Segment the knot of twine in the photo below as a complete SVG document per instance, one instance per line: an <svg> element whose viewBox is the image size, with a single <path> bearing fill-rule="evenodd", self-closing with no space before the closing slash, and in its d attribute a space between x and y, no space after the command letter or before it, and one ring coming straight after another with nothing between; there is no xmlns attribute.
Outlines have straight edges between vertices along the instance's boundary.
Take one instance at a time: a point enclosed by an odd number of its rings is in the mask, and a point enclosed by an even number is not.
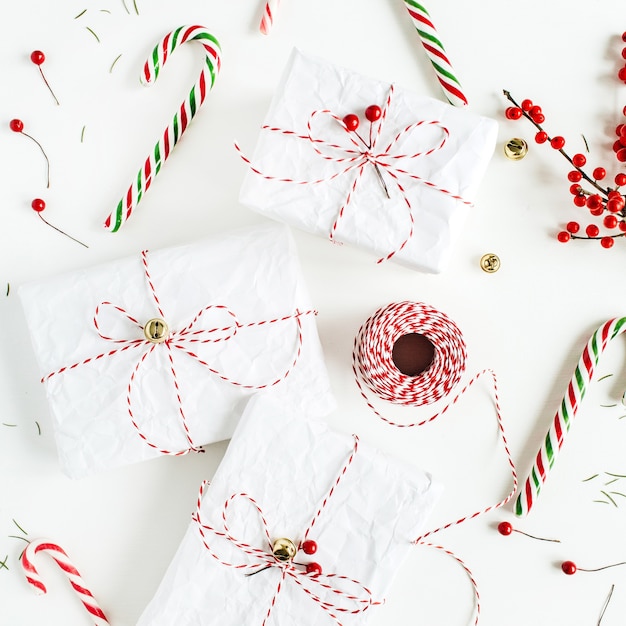
<svg viewBox="0 0 626 626"><path fill-rule="evenodd" d="M402 182L402 178L407 178L469 206L473 203L423 177L397 166L400 161L424 158L443 148L450 135L449 129L437 120L421 120L410 124L400 130L384 148L379 149L378 144L393 96L395 86L391 85L379 121L371 123L369 134L369 144L365 143L361 137L348 129L343 119L329 109L313 111L307 122L307 134L299 134L294 131L263 124L262 129L308 142L316 154L324 160L337 163L340 168L329 176L315 179L305 180L269 175L257 169L243 153L236 143L235 146L241 157L250 167L252 171L267 180L303 185L315 185L333 180L352 172L356 172L345 199L341 205L330 229L329 239L335 242L338 228L347 209L353 200L367 166L373 167L386 195L390 197L389 191L381 172L385 172L388 177L394 184L407 211L409 221L408 232L402 241L388 254L377 261L379 263L389 259L402 250L413 236L415 223L412 206ZM399 153L396 148L400 141L417 130L430 126L437 127L443 136L439 142L413 153ZM347 141L341 144L327 140L322 133L313 133L313 122L316 117L329 117L345 132Z"/></svg>
<svg viewBox="0 0 626 626"><path fill-rule="evenodd" d="M178 456L193 452L204 452L194 443L188 426L179 384L179 377L174 362L173 353L177 352L188 356L215 376L227 383L245 390L260 390L277 385L287 377L296 365L300 356L303 338L301 316L316 314L314 310L302 311L296 310L294 314L246 323L241 323L233 312L225 305L208 305L196 313L191 322L180 330L172 330L161 343L153 343L143 334L144 326L123 308L108 301L103 301L96 308L92 324L102 340L121 346L60 368L42 377L42 382L76 368L134 349L142 350L133 367L126 389L126 404L130 421L143 441L161 454ZM298 327L294 359L279 376L262 384L248 384L232 379L215 368L192 350L194 344L216 343L232 339L243 329L284 322L293 319ZM134 388L139 385L144 371L149 368L150 358L158 350L165 350L179 417L187 444L184 448L173 451L156 444L144 433L135 416L133 405ZM111 309L116 316L125 318L141 331L142 337L113 337L102 332L101 312ZM148 289L159 315L163 320L167 319L164 313L148 268L147 251L142 251L141 258ZM209 314L216 312L225 317L225 323L216 327L203 327Z"/></svg>
<svg viewBox="0 0 626 626"><path fill-rule="evenodd" d="M224 504L221 515L221 528L216 528L203 521L201 515L201 504L205 487L209 484L205 480L201 486L193 519L196 523L202 542L208 554L224 566L238 570L255 570L247 576L272 568L279 571L280 576L261 626L266 626L279 595L288 580L296 585L339 626L341 626L339 614L359 614L372 607L383 603L373 599L372 592L360 582L349 577L334 573L311 574L304 572L294 560L282 561L273 554L273 544L269 524L261 507L254 498L246 493L236 493L230 496ZM252 515L257 520L262 531L264 548L236 537L231 532L229 518L231 514L233 502L241 498L252 507ZM319 508L303 534L302 539L297 545L298 551L309 536L319 518L351 464L358 449L358 437L354 436L354 446ZM250 558L249 562L235 563L222 559L212 547L208 535L226 540Z"/></svg>

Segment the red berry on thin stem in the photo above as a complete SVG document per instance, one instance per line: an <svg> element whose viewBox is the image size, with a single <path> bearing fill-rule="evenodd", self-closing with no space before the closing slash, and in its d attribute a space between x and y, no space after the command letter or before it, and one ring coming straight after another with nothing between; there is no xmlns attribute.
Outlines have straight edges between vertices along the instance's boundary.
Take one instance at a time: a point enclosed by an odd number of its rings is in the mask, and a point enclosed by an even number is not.
<svg viewBox="0 0 626 626"><path fill-rule="evenodd" d="M588 569L580 568L572 561L568 560L561 563L561 568L564 573L568 575L574 575L577 571L590 572L595 572L614 567L620 566L626 564L626 562L621 562L593 569Z"/></svg>
<svg viewBox="0 0 626 626"><path fill-rule="evenodd" d="M604 179L606 175L606 171L603 167L598 167L593 170L593 176L595 180L600 180Z"/></svg>
<svg viewBox="0 0 626 626"><path fill-rule="evenodd" d="M581 195L576 195L573 200L574 204L579 207L583 207L586 205L587 201L586 197L584 195L580 194Z"/></svg>
<svg viewBox="0 0 626 626"><path fill-rule="evenodd" d="M45 56L43 52L38 50L36 50L31 53L30 57L32 62L38 66L41 75L43 80L54 99L57 105L60 105L59 101L56 96L49 84L44 74L41 66L42 66L45 60Z"/></svg>
<svg viewBox="0 0 626 626"><path fill-rule="evenodd" d="M600 242L602 247L606 249L607 249L611 248L614 244L614 238L609 236L606 236L601 238Z"/></svg>
<svg viewBox="0 0 626 626"><path fill-rule="evenodd" d="M563 148L565 144L565 139L561 136L556 136L551 139L550 143L552 148L556 149L554 150L559 150Z"/></svg>
<svg viewBox="0 0 626 626"><path fill-rule="evenodd" d="M33 209L44 223L58 232L78 243L88 249L88 246L80 241L69 235L55 226L50 223L43 217L41 213L45 210L46 206L45 201L39 198L37 198L32 201L31 206Z"/></svg>
<svg viewBox="0 0 626 626"><path fill-rule="evenodd" d="M582 179L582 175L580 171L576 170L573 170L568 173L568 180L571 182L578 182Z"/></svg>
<svg viewBox="0 0 626 626"><path fill-rule="evenodd" d="M532 100L528 99L524 99L521 104L521 106L522 110L528 112L533 106Z"/></svg>
<svg viewBox="0 0 626 626"><path fill-rule="evenodd" d="M366 108L365 112L365 116L368 121L373 122L377 121L382 115L382 110L380 106L376 105L371 105Z"/></svg>
<svg viewBox="0 0 626 626"><path fill-rule="evenodd" d="M512 523L505 521L498 523L497 529L499 533L504 536L508 536L514 532L521 534L530 538L539 540L543 541L556 542L560 542L559 540L549 539L534 536L519 530L513 528ZM569 241L569 233L564 233L568 236Z"/></svg>
<svg viewBox="0 0 626 626"><path fill-rule="evenodd" d="M566 561L562 562L561 567L562 571L567 575L572 575L576 573L577 569L577 568L576 564L572 561Z"/></svg>
<svg viewBox="0 0 626 626"><path fill-rule="evenodd" d="M626 185L626 174L622 173L620 173L615 176L615 183L617 186L621 186Z"/></svg>
<svg viewBox="0 0 626 626"><path fill-rule="evenodd" d="M580 225L579 223L574 221L571 221L567 223L566 228L568 232L573 234L577 233L580 229Z"/></svg>
<svg viewBox="0 0 626 626"><path fill-rule="evenodd" d="M353 114L348 114L343 118L343 122L348 131L355 131L359 126L359 119L357 115Z"/></svg>
<svg viewBox="0 0 626 626"><path fill-rule="evenodd" d="M303 550L305 554L310 555L314 554L317 550L317 544L315 541L311 540L305 540L302 544L302 550Z"/></svg>
<svg viewBox="0 0 626 626"><path fill-rule="evenodd" d="M518 107L508 107L505 111L505 115L507 119L513 120L517 120L521 118L523 114L522 110Z"/></svg>
<svg viewBox="0 0 626 626"><path fill-rule="evenodd" d="M613 214L609 214L604 217L603 222L604 226L609 229L612 229L617 227L618 222L618 218Z"/></svg>
<svg viewBox="0 0 626 626"><path fill-rule="evenodd" d="M9 126L12 131L23 135L28 138L36 144L40 149L46 161L47 167L47 187L50 188L50 165L48 157L42 146L35 138L28 134L24 132L24 123L19 119L15 118L9 122Z"/></svg>
<svg viewBox="0 0 626 626"><path fill-rule="evenodd" d="M557 238L559 242L564 243L570 241L571 237L570 233L566 231L561 231L557 234Z"/></svg>
<svg viewBox="0 0 626 626"><path fill-rule="evenodd" d="M572 161L576 167L583 167L586 163L586 158L583 154L577 153L572 157Z"/></svg>
<svg viewBox="0 0 626 626"><path fill-rule="evenodd" d="M597 225L593 224L589 224L586 228L585 231L588 237L593 238L598 236L599 234L599 229Z"/></svg>
<svg viewBox="0 0 626 626"><path fill-rule="evenodd" d="M541 144L545 143L548 139L548 134L544 131L540 131L535 135L535 139L536 143Z"/></svg>
<svg viewBox="0 0 626 626"><path fill-rule="evenodd" d="M311 575L314 576L318 576L322 574L322 566L315 562L311 562L306 565L306 573Z"/></svg>
<svg viewBox="0 0 626 626"><path fill-rule="evenodd" d="M19 119L12 119L9 124L10 128L13 132L20 133L23 131L24 126L23 122Z"/></svg>

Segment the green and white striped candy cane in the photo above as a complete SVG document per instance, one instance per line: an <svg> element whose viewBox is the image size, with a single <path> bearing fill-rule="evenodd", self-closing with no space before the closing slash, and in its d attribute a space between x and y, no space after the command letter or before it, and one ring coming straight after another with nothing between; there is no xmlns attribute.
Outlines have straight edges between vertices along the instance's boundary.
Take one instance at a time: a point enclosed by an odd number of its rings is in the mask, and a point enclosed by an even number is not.
<svg viewBox="0 0 626 626"><path fill-rule="evenodd" d="M404 0L407 9L420 38L422 44L429 58L446 97L451 104L457 106L466 106L468 102L445 51L444 47L428 12L424 6L414 0Z"/></svg>
<svg viewBox="0 0 626 626"><path fill-rule="evenodd" d="M595 368L599 362L600 356L612 339L626 331L626 316L609 320L595 331L585 347L574 373L570 381L565 395L555 415L551 426L540 449L537 454L533 466L518 495L515 505L515 512L519 517L527 514L531 509L563 444L565 436L582 401L587 388L593 377Z"/></svg>
<svg viewBox="0 0 626 626"><path fill-rule="evenodd" d="M148 86L156 80L162 67L175 49L186 42L195 41L202 45L205 51L205 60L198 78L187 97L178 110L138 172L123 198L119 202L115 210L105 219L104 227L111 232L117 232L130 216L175 146L204 101L208 92L213 86L221 66L221 49L218 41L206 28L197 25L180 27L167 34L155 47L145 63L142 75L142 82Z"/></svg>

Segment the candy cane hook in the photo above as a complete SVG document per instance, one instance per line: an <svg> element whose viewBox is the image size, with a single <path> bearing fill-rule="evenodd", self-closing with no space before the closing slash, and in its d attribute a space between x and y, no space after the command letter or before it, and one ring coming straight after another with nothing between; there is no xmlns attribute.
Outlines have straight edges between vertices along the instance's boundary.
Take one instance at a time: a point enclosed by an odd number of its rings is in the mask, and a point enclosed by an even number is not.
<svg viewBox="0 0 626 626"><path fill-rule="evenodd" d="M213 87L221 66L221 49L218 41L206 28L196 25L192 26L182 26L167 34L155 47L145 63L141 81L147 85L153 83L157 78L161 68L166 62L172 52L179 46L189 41L198 41L205 49L205 63L195 84L150 154L123 198L119 202L115 211L106 218L104 225L107 230L115 233L123 225L148 189L167 158L206 98L207 90Z"/></svg>
<svg viewBox="0 0 626 626"><path fill-rule="evenodd" d="M47 589L33 563L34 556L40 552L46 552L53 559L66 575L73 589L75 590L92 619L95 626L109 626L109 622L90 591L86 586L80 574L69 558L65 551L59 545L44 539L35 539L28 544L21 557L21 564L26 576L27 581L34 587L37 593L42 594L47 593Z"/></svg>
<svg viewBox="0 0 626 626"><path fill-rule="evenodd" d="M594 372L602 354L611 340L626 331L626 317L610 319L596 330L585 347L570 381L565 394L556 412L551 425L537 454L533 465L518 495L515 505L515 513L519 516L527 515L532 508L563 444L566 435L579 408L587 389L593 378Z"/></svg>

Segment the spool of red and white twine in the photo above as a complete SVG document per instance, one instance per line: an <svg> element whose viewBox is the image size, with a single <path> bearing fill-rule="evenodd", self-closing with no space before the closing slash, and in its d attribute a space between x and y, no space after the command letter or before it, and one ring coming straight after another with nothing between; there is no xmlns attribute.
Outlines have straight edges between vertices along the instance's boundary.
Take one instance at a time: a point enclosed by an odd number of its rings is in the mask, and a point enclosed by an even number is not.
<svg viewBox="0 0 626 626"><path fill-rule="evenodd" d="M94 626L109 626L110 623L82 578L79 572L64 550L57 544L45 539L37 539L29 542L21 557L21 564L28 582L40 594L47 594L47 589L33 562L37 554L43 552L49 555L57 564L67 577L72 587L80 599L89 615Z"/></svg>
<svg viewBox="0 0 626 626"><path fill-rule="evenodd" d="M448 411L474 383L487 374L493 382L493 394L499 434L502 441L513 481L512 489L505 498L494 504L427 532L413 542L417 545L422 545L438 549L453 557L466 572L472 584L475 597L475 615L474 624L478 623L480 608L478 588L472 573L462 560L443 546L424 541L431 535L506 505L517 491L517 473L509 450L501 416L496 375L490 368L480 371L439 411L427 418L408 423L399 423L384 416L374 405L368 396L366 388L380 399L407 407L423 406L447 398L458 384L465 370L467 351L462 334L455 322L442 312L427 304L406 301L383 306L364 322L354 339L353 358L353 370L359 391L372 411L389 425L401 428L408 428L425 425ZM400 348L405 341L410 349L417 344L419 352L426 352L426 362L419 365L416 371L401 371L398 366Z"/></svg>

